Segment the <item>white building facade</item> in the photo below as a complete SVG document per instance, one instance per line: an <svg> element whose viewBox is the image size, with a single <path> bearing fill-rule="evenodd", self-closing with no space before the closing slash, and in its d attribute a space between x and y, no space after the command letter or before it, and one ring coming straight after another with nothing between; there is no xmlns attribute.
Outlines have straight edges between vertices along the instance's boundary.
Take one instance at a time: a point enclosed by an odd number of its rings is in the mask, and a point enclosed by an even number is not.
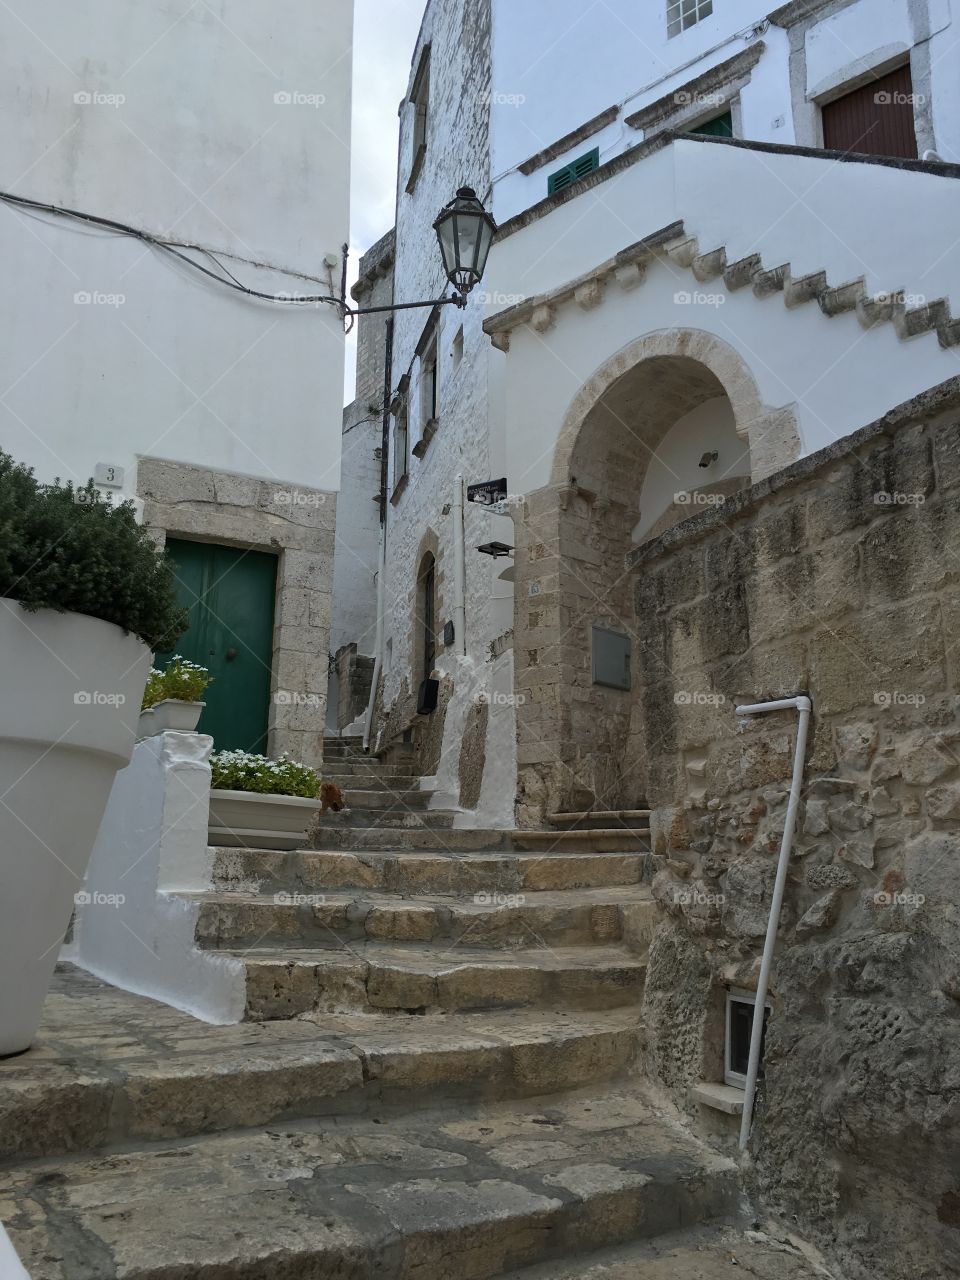
<svg viewBox="0 0 960 1280"><path fill-rule="evenodd" d="M624 557L680 520L843 438L958 371L960 257L953 246L958 204L960 48L946 0L809 0L755 13L719 0L639 6L616 1L588 12L576 4L462 6L435 0L426 9L401 118L394 297L397 303L440 295L444 282L430 227L441 205L464 183L473 186L501 225L484 280L465 310L398 313L393 338L393 401L383 581L384 622L372 747L413 739L445 802L459 803L463 825L536 825L557 809L630 807L642 802L649 772L633 747L641 731L629 679L642 649ZM508 500L496 516L468 503L459 526L461 486L506 476ZM440 681L438 710L418 716L417 691L431 672ZM627 666L625 685L599 670L608 644ZM515 547L514 559L493 560L474 549L493 540ZM464 632L443 628L464 604Z"/></svg>
<svg viewBox="0 0 960 1280"><path fill-rule="evenodd" d="M142 505L145 522L175 544L195 574L224 582L218 609L224 632L204 650L199 632L216 620L194 616L180 648L213 668L225 700L214 735L226 745L290 751L319 760L326 693L335 506L339 480L344 329L335 305L297 304L282 299L338 295L348 221L352 0L336 0L311 16L286 1L267 10L229 2L214 9L178 0L164 7L52 3L21 20L9 9L0 18L9 70L0 93L7 123L1 237L15 306L4 311L2 445L16 460L32 465L42 480L88 481ZM229 707L248 698L258 724L229 725ZM121 226L86 221L37 206L53 206ZM258 626L245 631L248 611L258 614Z"/></svg>

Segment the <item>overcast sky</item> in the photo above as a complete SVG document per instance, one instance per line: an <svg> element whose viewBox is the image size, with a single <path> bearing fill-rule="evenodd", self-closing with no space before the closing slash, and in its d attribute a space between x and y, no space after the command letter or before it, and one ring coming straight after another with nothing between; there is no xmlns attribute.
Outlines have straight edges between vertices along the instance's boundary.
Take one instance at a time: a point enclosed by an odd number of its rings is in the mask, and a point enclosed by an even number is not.
<svg viewBox="0 0 960 1280"><path fill-rule="evenodd" d="M350 285L355 281L359 256L393 225L397 155L398 105L405 94L411 57L426 0L356 0L353 57L353 127L352 140ZM355 331L348 339L345 390L345 402L352 401L355 378Z"/></svg>

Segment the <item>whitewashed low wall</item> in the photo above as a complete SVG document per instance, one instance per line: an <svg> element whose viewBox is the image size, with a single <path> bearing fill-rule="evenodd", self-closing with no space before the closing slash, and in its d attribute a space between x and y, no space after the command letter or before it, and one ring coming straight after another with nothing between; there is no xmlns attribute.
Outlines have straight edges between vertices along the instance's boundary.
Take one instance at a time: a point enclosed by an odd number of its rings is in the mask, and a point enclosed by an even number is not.
<svg viewBox="0 0 960 1280"><path fill-rule="evenodd" d="M130 766L117 775L77 905L73 941L61 956L114 985L156 999L210 1022L222 1024L240 1021L244 1011L244 975L241 963L199 950L193 941L199 906L178 895L210 888L213 855L207 844L211 737L194 733L165 732L137 743Z"/></svg>

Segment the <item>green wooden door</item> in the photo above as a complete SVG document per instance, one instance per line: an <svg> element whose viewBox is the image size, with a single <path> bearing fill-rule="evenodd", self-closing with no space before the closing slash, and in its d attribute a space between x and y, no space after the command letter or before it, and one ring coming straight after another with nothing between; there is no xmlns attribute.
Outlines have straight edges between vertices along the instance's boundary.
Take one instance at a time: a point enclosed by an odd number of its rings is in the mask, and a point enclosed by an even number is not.
<svg viewBox="0 0 960 1280"><path fill-rule="evenodd" d="M179 602L189 609L189 627L177 644L177 653L208 668L214 680L204 695L206 704L197 729L214 737L215 749L241 749L265 754L269 707L274 606L277 561L273 555L211 544L169 539L165 547L175 567ZM157 665L163 667L173 654L157 654Z"/></svg>

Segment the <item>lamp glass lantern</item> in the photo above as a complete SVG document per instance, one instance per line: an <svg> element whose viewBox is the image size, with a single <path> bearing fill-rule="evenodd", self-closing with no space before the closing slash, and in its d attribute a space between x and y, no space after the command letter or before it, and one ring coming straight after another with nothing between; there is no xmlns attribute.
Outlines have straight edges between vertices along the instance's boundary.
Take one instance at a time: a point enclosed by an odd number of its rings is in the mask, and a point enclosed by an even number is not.
<svg viewBox="0 0 960 1280"><path fill-rule="evenodd" d="M496 223L492 215L486 211L472 188L464 187L459 189L455 198L443 208L434 224L447 279L461 295L467 295L482 278L496 229Z"/></svg>

